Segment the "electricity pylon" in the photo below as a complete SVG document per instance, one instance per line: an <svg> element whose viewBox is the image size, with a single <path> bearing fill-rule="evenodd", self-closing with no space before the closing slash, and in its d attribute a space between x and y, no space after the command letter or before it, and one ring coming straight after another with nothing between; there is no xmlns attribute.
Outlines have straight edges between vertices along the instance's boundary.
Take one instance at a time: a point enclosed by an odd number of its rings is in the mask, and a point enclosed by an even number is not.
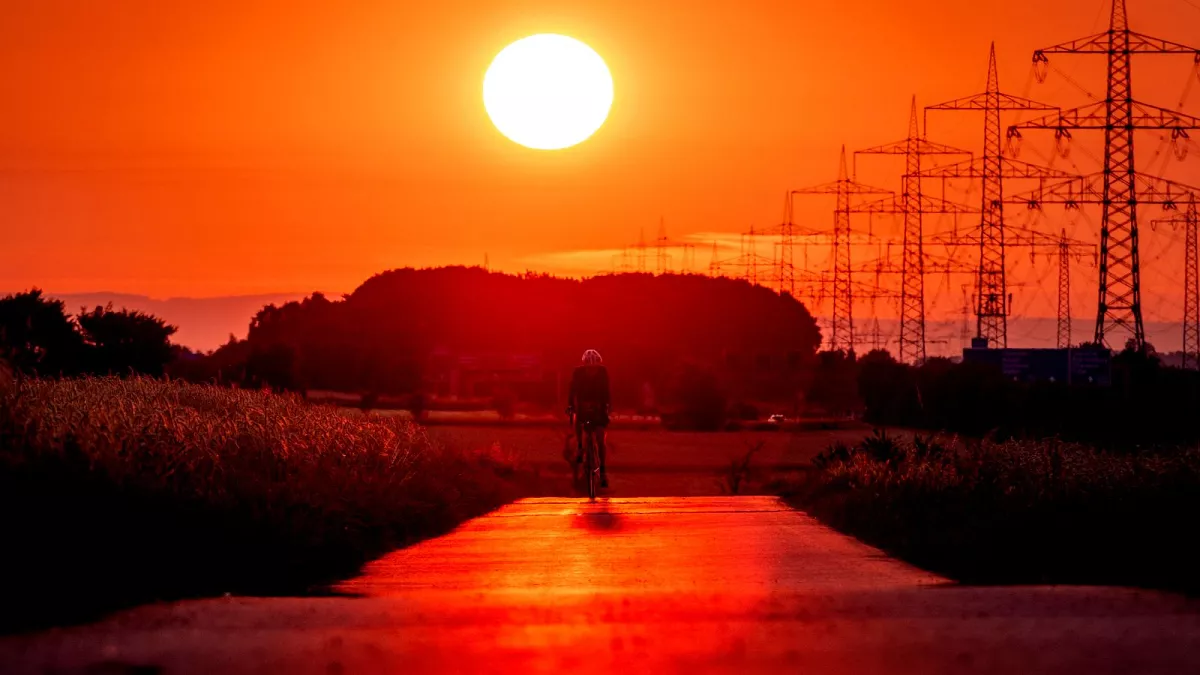
<svg viewBox="0 0 1200 675"><path fill-rule="evenodd" d="M1200 368L1200 254L1197 241L1200 222L1195 199L1190 199L1184 212L1169 218L1152 221L1152 226L1167 224L1185 228L1184 274L1184 305L1182 333L1182 367L1187 368Z"/></svg>
<svg viewBox="0 0 1200 675"><path fill-rule="evenodd" d="M984 111L983 155L977 160L923 174L948 178L979 178L982 185L982 197L976 294L977 337L986 338L991 346L1007 347L1008 294L1006 281L1003 179L1053 175L1070 176L1063 173L1015 161L1002 156L1000 115L1003 110L1031 110L1050 111L1056 108L1024 98L1010 95L999 91L994 42L990 48L986 88L984 92L928 107L925 110Z"/></svg>
<svg viewBox="0 0 1200 675"><path fill-rule="evenodd" d="M1056 338L1056 346L1061 349L1071 347L1070 275L1070 267L1071 251L1065 228L1063 228L1058 248L1058 262L1059 266Z"/></svg>
<svg viewBox="0 0 1200 675"><path fill-rule="evenodd" d="M893 194L890 191L861 184L851 179L848 173L845 146L841 151L838 179L829 183L791 191L790 194L831 194L836 196L836 208L834 213L833 262L833 313L829 344L832 350L844 350L848 352L854 348L853 305L854 290L851 281L851 240L850 215L852 211L852 196Z"/></svg>
<svg viewBox="0 0 1200 675"><path fill-rule="evenodd" d="M780 231L779 252L777 262L777 271L778 291L781 295L785 293L795 298L794 238L795 234L795 228L792 196L789 192L785 197L785 205L783 221L780 225Z"/></svg>
<svg viewBox="0 0 1200 675"><path fill-rule="evenodd" d="M912 100L907 138L902 140L858 151L854 154L903 155L906 160L899 211L904 222L900 314L899 358L903 363L921 363L926 359L923 230L923 216L925 209L921 187L921 158L926 155L972 155L969 151L927 141L921 134L918 121L915 95Z"/></svg>
<svg viewBox="0 0 1200 675"><path fill-rule="evenodd" d="M1104 169L1096 177L1102 184L1102 189L1084 185L1083 203L1100 203L1103 207L1100 240L1100 276L1095 341L1107 345L1107 335L1118 328L1131 332L1136 347L1143 348L1145 339L1141 301L1137 207L1172 191L1161 179L1146 176L1136 171L1134 160L1134 131L1145 129L1170 131L1174 140L1186 139L1188 130L1200 128L1199 118L1137 101L1132 96L1132 54L1188 54L1200 60L1200 49L1136 33L1129 29L1125 0L1113 0L1109 29L1102 33L1034 51L1033 61L1040 81L1044 79L1049 54L1104 54L1107 58L1107 93L1103 101L1011 126L1009 134L1019 136L1019 129L1055 129L1057 140L1069 139L1072 129L1103 129L1105 134ZM1064 198L1060 189L1055 199Z"/></svg>

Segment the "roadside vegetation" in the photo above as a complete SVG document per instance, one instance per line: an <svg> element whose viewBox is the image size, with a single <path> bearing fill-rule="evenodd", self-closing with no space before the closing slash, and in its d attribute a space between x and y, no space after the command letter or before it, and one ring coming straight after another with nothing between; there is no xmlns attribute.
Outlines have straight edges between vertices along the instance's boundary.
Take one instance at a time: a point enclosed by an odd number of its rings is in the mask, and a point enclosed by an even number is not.
<svg viewBox="0 0 1200 675"><path fill-rule="evenodd" d="M306 404L292 396L147 379L16 380L0 372L0 538L5 552L0 557L0 621L7 630L85 618L100 611L151 600L222 594L287 594L317 590L325 583L354 573L362 563L392 548L438 533L536 489L535 480L496 452L460 453L430 440L421 428L406 421Z"/></svg>
<svg viewBox="0 0 1200 675"><path fill-rule="evenodd" d="M833 445L815 459L813 472L776 482L773 488L794 504L828 524L918 566L966 583L993 584L1037 583L1127 585L1200 593L1200 551L1193 540L1200 519L1200 451L1192 449L1115 453L1055 440L1020 442L964 441L954 437L918 437L903 441L879 432L856 445Z"/></svg>

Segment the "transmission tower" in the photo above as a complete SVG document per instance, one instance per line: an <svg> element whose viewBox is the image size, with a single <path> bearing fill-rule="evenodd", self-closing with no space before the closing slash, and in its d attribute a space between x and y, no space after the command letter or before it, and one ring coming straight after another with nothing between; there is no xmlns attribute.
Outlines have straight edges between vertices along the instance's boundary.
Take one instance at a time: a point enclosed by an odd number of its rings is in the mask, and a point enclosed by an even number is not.
<svg viewBox="0 0 1200 675"><path fill-rule="evenodd" d="M1197 238L1200 225L1194 198L1188 205L1186 213L1185 230L1186 234L1184 283L1185 289L1183 332L1183 367L1188 369L1190 360L1191 367L1200 367L1200 256Z"/></svg>
<svg viewBox="0 0 1200 675"><path fill-rule="evenodd" d="M1185 231L1184 274L1184 306L1182 332L1183 368L1200 368L1200 256L1197 239L1200 220L1198 216L1195 198L1189 200L1184 212L1173 217L1152 221L1151 225L1169 224L1175 227L1183 227Z"/></svg>
<svg viewBox="0 0 1200 675"><path fill-rule="evenodd" d="M777 269L778 291L781 295L785 293L795 298L794 238L795 230L792 196L789 191L785 196L785 203L784 216L780 228L779 252L777 262Z"/></svg>
<svg viewBox="0 0 1200 675"><path fill-rule="evenodd" d="M656 238L655 237L656 260L656 273L661 275L667 273L669 256L667 251L669 243L666 232L664 219L660 216L660 221Z"/></svg>
<svg viewBox="0 0 1200 675"><path fill-rule="evenodd" d="M851 235L850 220L852 196L892 194L890 191L861 184L851 180L847 168L846 153L844 145L841 151L838 178L834 182L792 191L791 194L832 194L836 196L836 209L834 213L833 260L833 312L830 336L830 349L852 351L854 344L853 311L853 287L851 281Z"/></svg>
<svg viewBox="0 0 1200 675"><path fill-rule="evenodd" d="M983 154L979 163L973 162L933 174L945 177L965 177L980 178L982 185L982 198L979 245L979 263L976 286L977 337L986 338L990 345L1007 347L1008 292L1006 283L1003 178L1039 176L1060 173L1021 163L1018 167L1002 156L1000 112L1015 110L1055 110L1055 108L1027 99L1000 92L994 42L990 49L986 90L982 93L931 106L927 110L984 111Z"/></svg>
<svg viewBox="0 0 1200 675"><path fill-rule="evenodd" d="M758 276L759 258L757 254L757 244L755 227L751 225L748 233L743 234L742 239L743 258L745 267L744 278L752 285L758 285Z"/></svg>
<svg viewBox="0 0 1200 675"><path fill-rule="evenodd" d="M900 314L899 356L902 362L913 363L924 361L926 356L925 333L924 264L923 239L923 215L926 209L921 188L921 158L926 155L972 155L968 151L930 142L921 135L918 121L915 95L912 100L907 138L903 140L858 151L854 154L903 155L906 159L906 169L902 179L903 186L899 211L904 221Z"/></svg>
<svg viewBox="0 0 1200 675"><path fill-rule="evenodd" d="M1125 0L1113 0L1109 31L1034 51L1033 60L1039 81L1045 79L1050 54L1104 54L1107 58L1107 91L1105 100L1010 127L1010 134L1019 135L1019 128L1054 129L1058 139L1069 139L1071 129L1103 129L1105 133L1104 167L1102 173L1091 177L1074 196L1075 203L1100 203L1103 208L1100 238L1100 276L1095 341L1106 345L1108 334L1119 329L1130 332L1137 348L1143 347L1145 342L1141 297L1138 240L1137 205L1149 203L1172 204L1180 190L1187 192L1189 188L1136 172L1134 160L1134 130L1170 130L1173 140L1187 139L1187 131L1200 128L1198 118L1135 100L1132 95L1132 54L1189 54L1200 61L1200 49L1132 32L1129 28ZM1051 195L1057 201L1065 200L1061 185Z"/></svg>
<svg viewBox="0 0 1200 675"><path fill-rule="evenodd" d="M637 272L642 273L646 272L647 250L643 226L639 232L639 239L636 245L636 254Z"/></svg>
<svg viewBox="0 0 1200 675"><path fill-rule="evenodd" d="M721 263L718 257L718 245L715 240L712 244L712 249L709 262L708 273L710 277L717 277L722 276Z"/></svg>
<svg viewBox="0 0 1200 675"><path fill-rule="evenodd" d="M1070 275L1070 265L1071 251L1065 228L1063 228L1058 248L1058 270L1057 317L1056 346L1061 349L1071 347Z"/></svg>

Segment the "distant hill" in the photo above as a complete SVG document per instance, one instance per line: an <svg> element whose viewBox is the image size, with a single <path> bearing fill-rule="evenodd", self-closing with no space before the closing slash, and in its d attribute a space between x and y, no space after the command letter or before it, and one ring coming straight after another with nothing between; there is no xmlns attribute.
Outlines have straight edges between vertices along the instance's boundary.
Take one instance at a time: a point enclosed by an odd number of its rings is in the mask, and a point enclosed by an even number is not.
<svg viewBox="0 0 1200 675"><path fill-rule="evenodd" d="M165 320L179 329L172 341L195 350L206 351L216 348L227 341L230 333L241 339L246 337L252 317L266 305L287 303L304 297L302 293L287 293L199 298L180 297L161 299L141 295L106 292L74 293L60 293L46 292L48 296L61 299L72 314L78 313L81 307L92 308L97 305L106 305L111 302L115 308L124 308L150 313Z"/></svg>

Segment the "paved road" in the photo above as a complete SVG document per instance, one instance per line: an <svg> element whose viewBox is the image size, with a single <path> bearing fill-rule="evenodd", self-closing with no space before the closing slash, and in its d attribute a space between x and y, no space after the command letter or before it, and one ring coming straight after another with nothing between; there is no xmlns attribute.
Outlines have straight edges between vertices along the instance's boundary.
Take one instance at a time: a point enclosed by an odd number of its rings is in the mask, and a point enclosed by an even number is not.
<svg viewBox="0 0 1200 675"><path fill-rule="evenodd" d="M527 500L468 523L453 533L383 557L338 590L363 597L272 599L230 598L138 608L92 625L0 640L0 671L18 673L92 673L155 672L130 667L157 667L168 673L241 673L606 672L1043 673L1200 673L1200 604L1169 594L1093 588L965 588L891 560L875 550L829 530L769 497L613 500L594 504L566 499Z"/></svg>

